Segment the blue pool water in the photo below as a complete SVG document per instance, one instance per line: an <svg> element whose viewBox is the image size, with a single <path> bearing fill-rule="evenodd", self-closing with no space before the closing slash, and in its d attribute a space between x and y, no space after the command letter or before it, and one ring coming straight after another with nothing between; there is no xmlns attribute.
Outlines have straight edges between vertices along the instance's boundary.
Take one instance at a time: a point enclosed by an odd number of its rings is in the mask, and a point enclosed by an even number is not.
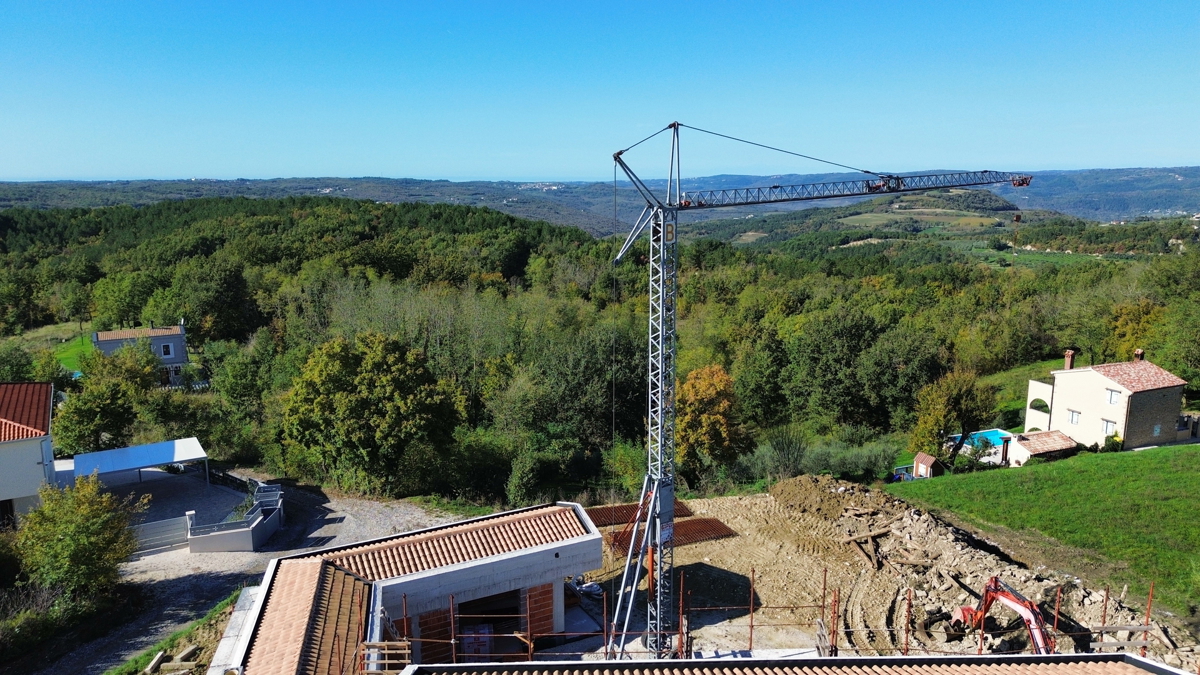
<svg viewBox="0 0 1200 675"><path fill-rule="evenodd" d="M1007 438L1011 438L1011 434L1001 429L989 429L971 434L968 438L966 445L975 446L981 438L986 438L993 447L999 447L1003 444L1003 440ZM953 442L958 442L958 435L952 437Z"/></svg>

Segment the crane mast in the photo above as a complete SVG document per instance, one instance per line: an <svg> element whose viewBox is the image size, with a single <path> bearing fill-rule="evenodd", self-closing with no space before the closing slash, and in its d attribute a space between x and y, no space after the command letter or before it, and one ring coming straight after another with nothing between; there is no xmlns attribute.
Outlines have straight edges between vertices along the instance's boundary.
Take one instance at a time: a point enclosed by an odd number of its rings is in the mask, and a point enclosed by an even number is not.
<svg viewBox="0 0 1200 675"><path fill-rule="evenodd" d="M624 149L614 154L614 160L646 203L613 263L618 265L645 229L650 228L648 355L647 471L633 523L606 656L628 657L628 637L636 610L635 601L643 573L646 569L646 650L653 659L682 655L683 645L671 646L671 639L678 627L673 559L675 485L675 385L678 215L680 211L873 195L1010 182L1015 188L1029 185L1031 176L989 171L900 176L870 173L875 178L799 185L689 192L681 190L679 129L686 126L674 121L661 131L671 130L671 151L665 198L660 199L623 160Z"/></svg>

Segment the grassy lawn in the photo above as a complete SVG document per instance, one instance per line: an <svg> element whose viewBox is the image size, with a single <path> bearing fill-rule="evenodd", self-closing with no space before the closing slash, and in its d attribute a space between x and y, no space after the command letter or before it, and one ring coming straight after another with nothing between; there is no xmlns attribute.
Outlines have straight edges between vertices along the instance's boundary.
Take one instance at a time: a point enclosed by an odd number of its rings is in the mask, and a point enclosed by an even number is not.
<svg viewBox="0 0 1200 675"><path fill-rule="evenodd" d="M70 371L80 371L79 358L84 354L92 351L93 347L92 343L88 336L85 334L58 345L54 348L54 353L63 367Z"/></svg>
<svg viewBox="0 0 1200 675"><path fill-rule="evenodd" d="M1200 478L1200 445L1158 447L1138 452L1080 455L1060 462L889 485L888 491L927 508L948 511L984 529L994 524L1018 531L1035 531L1067 545L1096 552L1109 560L1123 562L1129 566L1115 578L1102 580L1115 584L1127 583L1136 594L1145 594L1152 579L1156 584L1156 601L1183 613L1200 603Z"/></svg>
<svg viewBox="0 0 1200 675"><path fill-rule="evenodd" d="M1025 406L1029 380L1043 380L1049 382L1053 382L1050 371L1063 368L1063 358L1056 358L1023 366L986 376L980 379L985 384L998 386L998 411L1014 410L1023 411Z"/></svg>
<svg viewBox="0 0 1200 675"><path fill-rule="evenodd" d="M67 370L79 371L78 360L83 353L91 351L92 345L90 340L91 330L91 322L84 322L82 332L78 322L66 322L36 328L8 339L20 342L29 350L50 349Z"/></svg>

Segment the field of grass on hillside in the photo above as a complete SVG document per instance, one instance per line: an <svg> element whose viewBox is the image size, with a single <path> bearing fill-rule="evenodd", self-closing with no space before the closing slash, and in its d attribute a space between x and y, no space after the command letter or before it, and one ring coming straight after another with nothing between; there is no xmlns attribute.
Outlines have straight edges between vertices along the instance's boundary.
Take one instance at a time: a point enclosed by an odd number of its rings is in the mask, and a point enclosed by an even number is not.
<svg viewBox="0 0 1200 675"><path fill-rule="evenodd" d="M1053 463L922 480L891 485L887 489L894 494L930 509L947 511L983 528L994 524L1014 530L1033 530L1072 547L1093 550L1110 560L1128 564L1125 572L1118 573L1118 578L1093 581L1129 584L1132 593L1145 595L1151 581L1156 582L1155 601L1177 611L1193 611L1200 602L1200 494L1200 445L1162 447L1136 452L1105 454L1085 454Z"/></svg>
<svg viewBox="0 0 1200 675"><path fill-rule="evenodd" d="M998 387L997 398L997 409L1002 413L1015 410L1019 415L1025 408L1029 380L1040 380L1053 383L1050 371L1063 368L1063 358L1056 358L1018 367L981 378L982 383ZM1023 431L1023 424L1009 430Z"/></svg>

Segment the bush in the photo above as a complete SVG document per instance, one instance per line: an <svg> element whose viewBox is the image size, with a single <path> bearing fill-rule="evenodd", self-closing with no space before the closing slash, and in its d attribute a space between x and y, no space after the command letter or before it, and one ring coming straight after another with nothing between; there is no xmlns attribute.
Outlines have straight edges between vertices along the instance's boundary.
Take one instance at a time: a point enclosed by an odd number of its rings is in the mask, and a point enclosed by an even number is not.
<svg viewBox="0 0 1200 675"><path fill-rule="evenodd" d="M859 447L852 447L838 440L826 441L809 448L805 454L802 464L805 473L814 474L826 473L845 480L867 481L886 476L893 470L895 461L901 450L900 444L890 439L881 439Z"/></svg>
<svg viewBox="0 0 1200 675"><path fill-rule="evenodd" d="M34 585L49 589L60 589L66 593L83 597L107 594L119 580L118 567L137 550L136 536L129 526L133 517L148 506L149 497L145 496L139 501L119 498L103 491L98 476L79 478L74 486L63 489L47 485L38 490L42 505L21 517L16 539L16 546L24 573Z"/></svg>
<svg viewBox="0 0 1200 675"><path fill-rule="evenodd" d="M1118 435L1111 435L1106 437L1104 445L1100 448L1100 452L1107 453L1116 452L1120 452L1124 450L1123 445L1123 441Z"/></svg>
<svg viewBox="0 0 1200 675"><path fill-rule="evenodd" d="M739 458L737 468L741 477L750 481L765 480L779 480L796 476L803 472L803 463L806 445L803 434L794 426L783 426L768 430L763 435L763 441L754 452Z"/></svg>
<svg viewBox="0 0 1200 675"><path fill-rule="evenodd" d="M646 460L647 452L644 446L639 443L624 441L618 441L612 446L602 452L602 457L604 472L609 479L617 483L627 496L635 497L640 494L646 474Z"/></svg>

